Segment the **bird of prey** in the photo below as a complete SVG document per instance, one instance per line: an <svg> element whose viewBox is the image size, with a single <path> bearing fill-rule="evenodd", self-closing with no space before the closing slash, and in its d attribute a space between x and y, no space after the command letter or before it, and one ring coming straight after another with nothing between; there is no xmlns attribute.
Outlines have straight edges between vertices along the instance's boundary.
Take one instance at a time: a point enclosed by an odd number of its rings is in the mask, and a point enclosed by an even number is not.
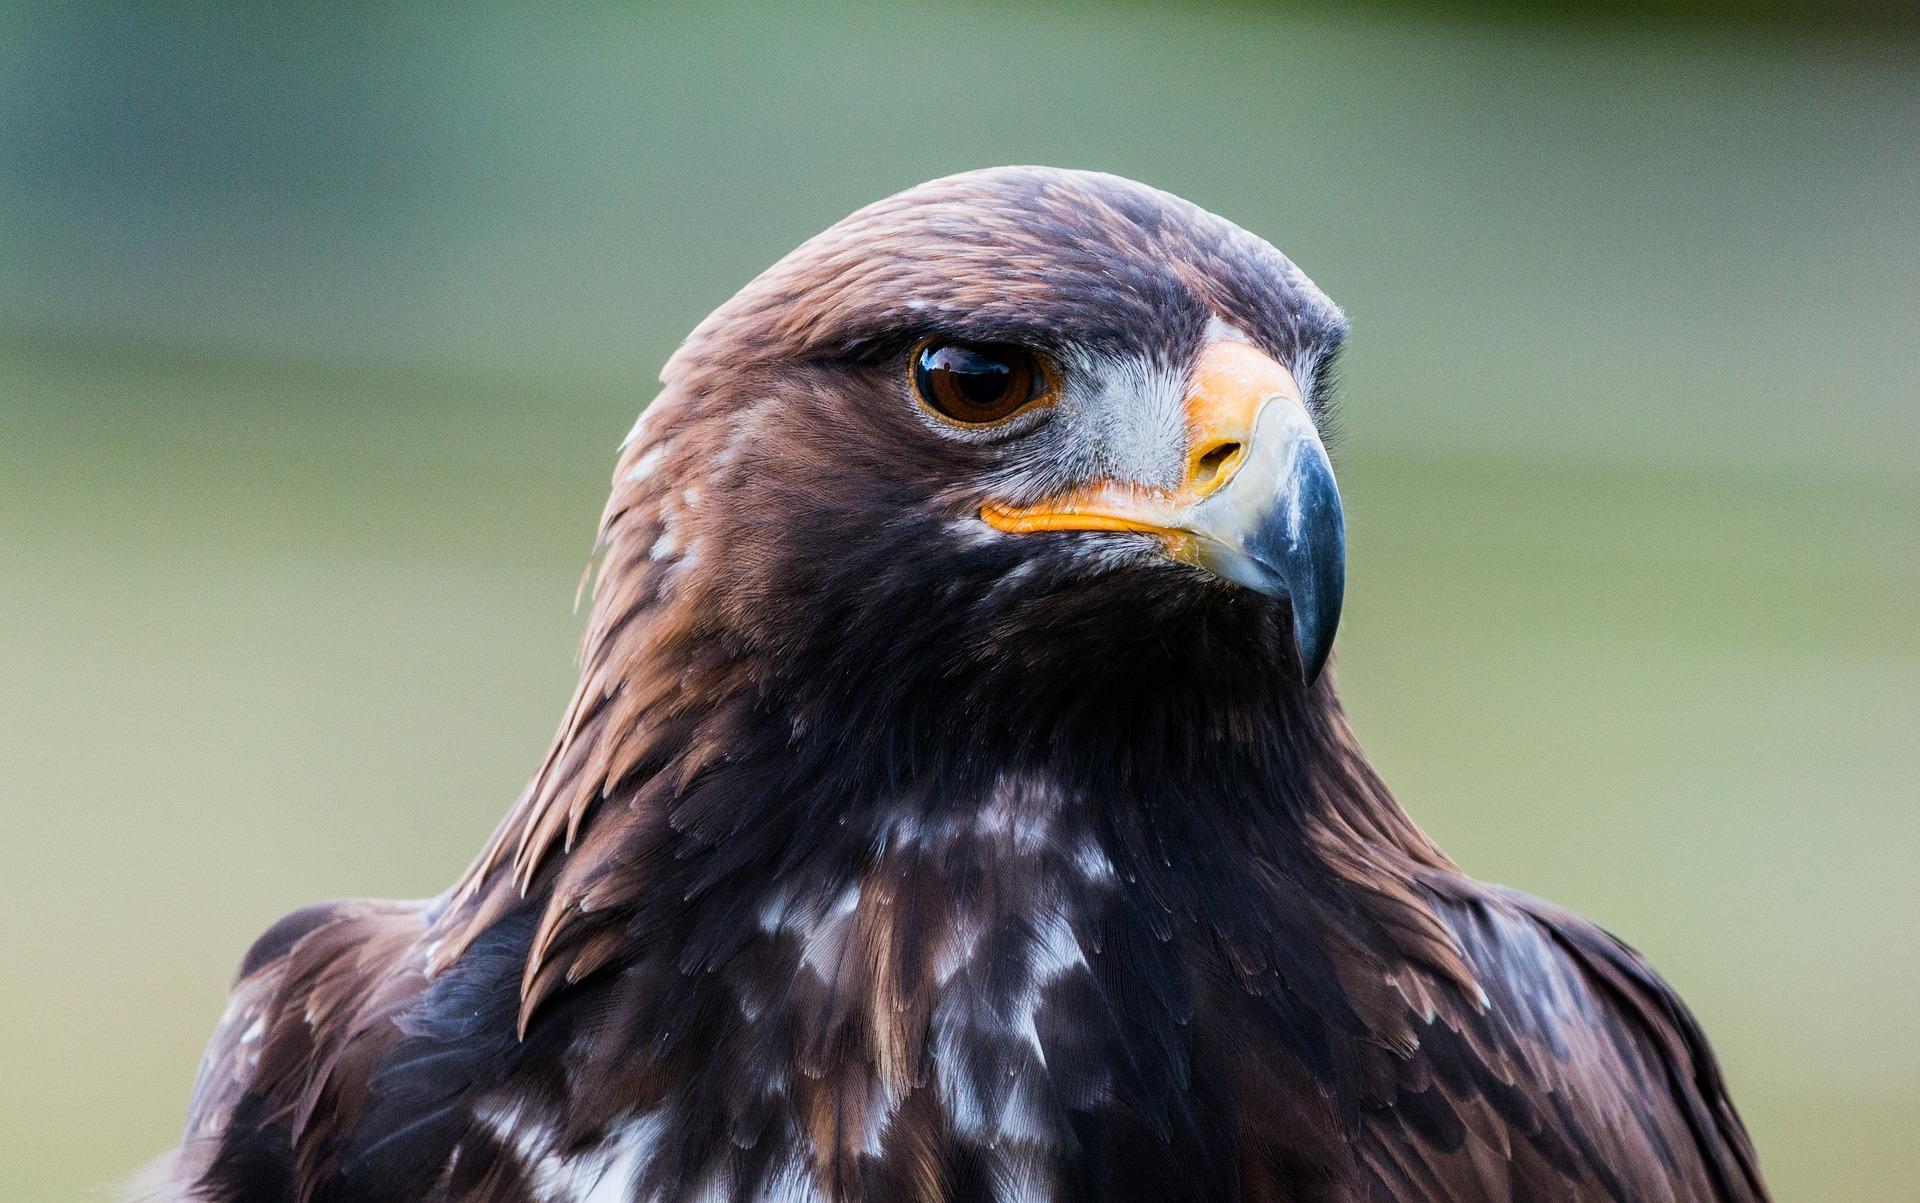
<svg viewBox="0 0 1920 1203"><path fill-rule="evenodd" d="M1399 807L1357 746L1325 667L1342 605L1345 547L1341 504L1323 438L1346 320L1324 292L1263 239L1172 195L1106 174L1009 167L942 178L864 208L793 251L704 320L665 365L662 390L623 445L600 528L580 684L533 779L461 880L433 900L325 902L281 919L248 952L194 1088L185 1140L148 1178L155 1195L214 1203L853 1203L1753 1201L1767 1193L1711 1050L1681 1001L1630 947L1564 909L1465 877Z"/></svg>

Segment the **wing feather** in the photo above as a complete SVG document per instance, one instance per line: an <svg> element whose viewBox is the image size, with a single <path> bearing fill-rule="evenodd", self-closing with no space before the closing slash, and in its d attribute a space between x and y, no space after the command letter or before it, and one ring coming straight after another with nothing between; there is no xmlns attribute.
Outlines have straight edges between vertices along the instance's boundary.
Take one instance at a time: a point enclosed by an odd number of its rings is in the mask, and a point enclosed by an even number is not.
<svg viewBox="0 0 1920 1203"><path fill-rule="evenodd" d="M1473 1198L1518 1203L1544 1198L1615 1203L1763 1203L1767 1199L1749 1139L1726 1093L1720 1069L1698 1026L1669 986L1630 947L1572 913L1516 892L1480 888L1437 902L1488 996L1485 1008L1440 998L1392 1099L1370 1111L1359 1149L1383 1199Z"/></svg>
<svg viewBox="0 0 1920 1203"><path fill-rule="evenodd" d="M366 1077L400 1036L392 1020L426 985L419 945L438 902L350 900L315 904L283 918L258 939L243 960L226 1009L207 1047L190 1101L184 1140L169 1173L179 1197L192 1198L210 1170L225 1180L241 1174L246 1180L213 1184L210 1197L273 1197L292 1193L291 1173L312 1175L320 1169L315 1161L352 1122L364 1097ZM250 1140L263 1145L258 1150L233 1147ZM270 1188L259 1175L273 1175Z"/></svg>

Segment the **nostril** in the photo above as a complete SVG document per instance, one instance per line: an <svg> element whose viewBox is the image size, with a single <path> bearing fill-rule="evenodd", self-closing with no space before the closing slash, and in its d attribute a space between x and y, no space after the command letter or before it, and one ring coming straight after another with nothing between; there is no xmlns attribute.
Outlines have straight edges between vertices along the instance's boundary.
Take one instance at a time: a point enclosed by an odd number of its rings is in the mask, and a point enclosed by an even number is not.
<svg viewBox="0 0 1920 1203"><path fill-rule="evenodd" d="M1192 485L1203 488L1213 485L1223 470L1241 450L1242 444L1236 441L1224 440L1210 445L1195 458L1192 475Z"/></svg>

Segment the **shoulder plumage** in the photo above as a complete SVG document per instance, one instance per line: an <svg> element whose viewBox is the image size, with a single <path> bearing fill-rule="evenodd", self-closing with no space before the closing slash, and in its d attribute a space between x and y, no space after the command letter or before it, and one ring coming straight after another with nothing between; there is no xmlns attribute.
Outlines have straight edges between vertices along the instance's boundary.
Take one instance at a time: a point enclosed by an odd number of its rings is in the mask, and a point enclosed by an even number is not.
<svg viewBox="0 0 1920 1203"><path fill-rule="evenodd" d="M1730 1099L1719 1063L1696 1019L1680 997L1635 949L1590 921L1554 905L1515 891L1502 891L1498 895L1542 929L1606 1010L1605 1030L1643 1048L1648 1067L1661 1073L1635 1083L1645 1091L1648 1108L1683 1124L1721 1197L1731 1200L1760 1200L1767 1197L1749 1136Z"/></svg>
<svg viewBox="0 0 1920 1203"><path fill-rule="evenodd" d="M1393 1197L1522 1200L1551 1197L1575 1200L1759 1203L1767 1198L1747 1134L1728 1098L1717 1062L1691 1015L1666 983L1628 946L1577 915L1515 891L1465 885L1437 904L1486 995L1480 1007L1443 998L1423 1027L1418 1055L1409 1061L1390 1106L1369 1117L1361 1154Z"/></svg>
<svg viewBox="0 0 1920 1203"><path fill-rule="evenodd" d="M189 1190L212 1168L218 1181L202 1183L208 1199L289 1197L307 1151L325 1147L330 1135L351 1125L368 1073L399 1033L389 1021L425 986L418 946L435 903L349 900L315 904L283 917L258 938L242 962L226 1008L205 1053L190 1102L184 1142L171 1177ZM263 1125L269 1115L286 1120L285 1125Z"/></svg>

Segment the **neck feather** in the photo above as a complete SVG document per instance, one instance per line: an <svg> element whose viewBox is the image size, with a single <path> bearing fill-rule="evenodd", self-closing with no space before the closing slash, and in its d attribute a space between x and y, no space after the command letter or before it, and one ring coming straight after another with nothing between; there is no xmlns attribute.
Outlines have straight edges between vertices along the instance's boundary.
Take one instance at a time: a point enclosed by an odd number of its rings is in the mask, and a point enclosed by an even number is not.
<svg viewBox="0 0 1920 1203"><path fill-rule="evenodd" d="M1123 878L1201 923L1246 902L1227 893L1256 878L1286 881L1291 902L1349 916L1356 946L1392 948L1436 977L1468 982L1458 948L1425 901L1432 882L1453 877L1453 867L1396 803L1360 752L1327 676L1311 688L1298 682L1282 611L1217 596L1132 606L1136 584L1002 611L989 632L826 617L769 631L735 619L736 599L697 562L699 547L675 547L671 509L643 494L616 494L603 522L599 577L582 651L582 678L539 771L459 884L437 934L436 971L507 913L537 906L541 915L523 968L521 1025L555 992L629 956L635 915L659 899L681 909L704 898L734 931L709 935L709 957L750 936L754 901L775 881L828 893L873 867L892 823L963 824L1010 797L1044 796L1063 807ZM1063 624L1062 609L1088 618Z"/></svg>

